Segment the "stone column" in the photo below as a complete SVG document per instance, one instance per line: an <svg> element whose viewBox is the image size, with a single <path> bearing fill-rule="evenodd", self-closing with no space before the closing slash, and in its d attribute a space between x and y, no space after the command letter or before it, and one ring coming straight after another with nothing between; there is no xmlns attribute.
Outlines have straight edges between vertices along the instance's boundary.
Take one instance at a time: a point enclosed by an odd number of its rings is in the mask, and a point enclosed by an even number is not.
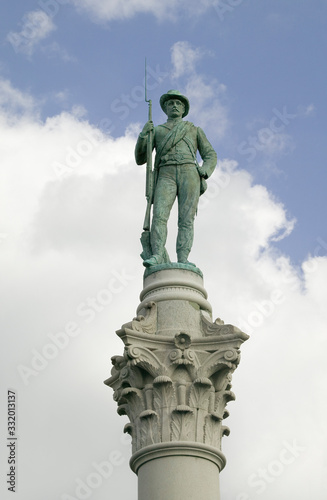
<svg viewBox="0 0 327 500"><path fill-rule="evenodd" d="M225 465L225 458L221 451L221 436L229 434L229 429L222 422L228 415L225 404L236 398L231 390L231 377L240 360L240 346L249 337L233 325L226 325L219 319L213 322L211 309L203 283L201 270L182 264L170 264L169 267L164 265L146 271L136 318L117 331L125 346L123 356L113 356L111 377L104 383L114 389L114 398L118 405L118 413L129 417L130 422L123 429L132 436L132 454L130 466L138 476L139 500L219 500L219 473Z"/></svg>

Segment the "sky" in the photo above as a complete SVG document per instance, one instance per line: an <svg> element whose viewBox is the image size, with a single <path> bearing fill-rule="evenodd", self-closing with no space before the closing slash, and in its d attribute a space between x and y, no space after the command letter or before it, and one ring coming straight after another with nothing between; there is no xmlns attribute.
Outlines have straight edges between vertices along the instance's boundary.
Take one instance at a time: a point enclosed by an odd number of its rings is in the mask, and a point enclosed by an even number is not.
<svg viewBox="0 0 327 500"><path fill-rule="evenodd" d="M128 464L131 453L129 437L122 433L128 418L118 416L111 389L102 383L110 374L112 355L122 355L123 346L115 331L134 318L143 284L140 238L145 210L145 167L134 164L135 141L149 113L144 98L144 61L147 57L147 92L153 103L153 119L156 126L166 119L159 105L159 97L170 89L178 89L188 97L191 105L188 119L203 128L218 156L218 164L199 203L194 244L190 258L202 271L214 315L250 334L250 338L242 347L242 360L232 379L236 401L228 404L230 435L222 440L228 466L220 473L221 500L326 499L327 485L326 323L327 317L326 142L326 94L327 4L325 0L123 0L2 0L0 7L0 131L1 405L0 486L1 498L13 498L5 478L9 471L7 439L8 390L16 394L16 500L63 500L121 498L137 499L137 479ZM173 258L176 233L176 209L169 224L168 250Z"/></svg>

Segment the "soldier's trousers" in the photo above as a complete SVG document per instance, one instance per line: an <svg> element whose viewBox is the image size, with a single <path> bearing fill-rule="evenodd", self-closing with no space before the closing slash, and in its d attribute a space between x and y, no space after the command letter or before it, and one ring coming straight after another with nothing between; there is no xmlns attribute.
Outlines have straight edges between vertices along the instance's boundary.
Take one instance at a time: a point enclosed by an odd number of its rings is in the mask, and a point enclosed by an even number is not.
<svg viewBox="0 0 327 500"><path fill-rule="evenodd" d="M190 252L192 246L194 233L194 220L196 213L200 192L200 177L195 165L178 165L176 166L166 166L159 168L157 183L155 189L153 208L153 216L151 230L151 241L152 253L159 256L163 255L165 245L167 237L167 224L172 207L177 196L178 202L178 232L176 246L177 257L179 261L186 260Z"/></svg>

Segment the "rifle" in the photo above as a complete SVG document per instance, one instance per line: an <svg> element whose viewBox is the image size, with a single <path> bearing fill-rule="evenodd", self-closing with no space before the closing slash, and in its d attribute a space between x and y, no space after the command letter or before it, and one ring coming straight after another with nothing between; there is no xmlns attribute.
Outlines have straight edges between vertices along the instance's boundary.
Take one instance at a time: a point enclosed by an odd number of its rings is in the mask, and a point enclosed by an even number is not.
<svg viewBox="0 0 327 500"><path fill-rule="evenodd" d="M153 201L153 177L152 160L153 138L153 133L152 131L148 133L147 142L147 154L146 177L146 188L145 193L147 204L145 216L143 226L143 231L149 231L150 229L151 206ZM146 59L145 62L145 102L149 103L148 121L152 121L152 100L147 98L147 89L146 84L147 80L146 67Z"/></svg>

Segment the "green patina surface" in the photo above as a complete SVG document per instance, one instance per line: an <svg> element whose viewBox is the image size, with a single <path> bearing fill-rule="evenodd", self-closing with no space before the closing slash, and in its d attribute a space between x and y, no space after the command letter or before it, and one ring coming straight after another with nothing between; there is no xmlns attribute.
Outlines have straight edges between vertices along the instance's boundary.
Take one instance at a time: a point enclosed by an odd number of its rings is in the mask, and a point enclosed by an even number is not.
<svg viewBox="0 0 327 500"><path fill-rule="evenodd" d="M175 263L171 262L173 263L166 263L154 265L147 267L144 273L145 278L150 275L156 272L169 269L181 269L193 272L203 278L203 274L201 270L197 267L191 264L179 263Z"/></svg>
<svg viewBox="0 0 327 500"><path fill-rule="evenodd" d="M205 180L213 173L217 162L217 155L205 135L202 129L183 119L188 113L190 106L188 99L178 91L172 90L160 97L160 104L168 119L164 124L154 127L152 120L148 120L139 136L135 149L135 157L137 165L142 165L148 161L149 135L152 137L150 147L156 151L156 155L153 176L153 191L151 196L153 203L153 215L150 231L145 231L141 239L143 247L142 257L147 268L171 262L165 247L167 236L167 224L173 204L178 198L178 231L176 245L177 263L188 265L188 257L193 244L194 232L194 221L197 210L199 198L206 188ZM200 167L196 158L197 150L204 161Z"/></svg>

